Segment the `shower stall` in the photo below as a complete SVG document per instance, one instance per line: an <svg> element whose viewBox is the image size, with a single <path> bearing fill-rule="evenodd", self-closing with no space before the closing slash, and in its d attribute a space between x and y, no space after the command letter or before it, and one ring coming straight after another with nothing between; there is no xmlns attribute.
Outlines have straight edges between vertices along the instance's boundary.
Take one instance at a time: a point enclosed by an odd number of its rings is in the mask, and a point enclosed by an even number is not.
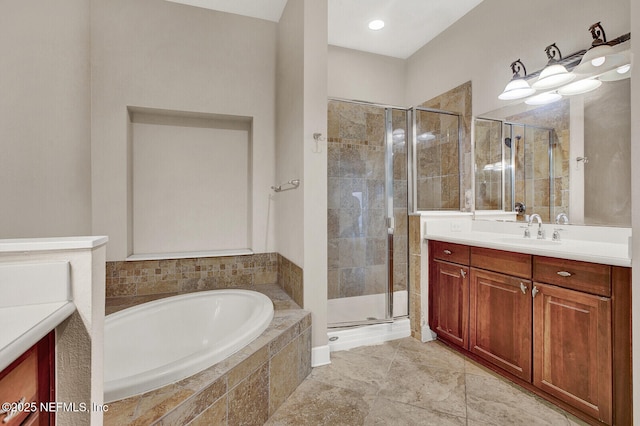
<svg viewBox="0 0 640 426"><path fill-rule="evenodd" d="M407 155L408 113L407 109L343 100L330 100L328 104L328 289L328 319L330 327L338 327L389 322L396 317L408 316L408 262Z"/></svg>
<svg viewBox="0 0 640 426"><path fill-rule="evenodd" d="M409 287L420 283L409 283L409 237L408 220L410 212L425 210L458 210L460 206L459 148L460 119L456 114L424 108L405 108L332 98L328 104L328 326L333 329L378 324L407 324L403 332L409 333L408 321L397 321L409 315Z"/></svg>

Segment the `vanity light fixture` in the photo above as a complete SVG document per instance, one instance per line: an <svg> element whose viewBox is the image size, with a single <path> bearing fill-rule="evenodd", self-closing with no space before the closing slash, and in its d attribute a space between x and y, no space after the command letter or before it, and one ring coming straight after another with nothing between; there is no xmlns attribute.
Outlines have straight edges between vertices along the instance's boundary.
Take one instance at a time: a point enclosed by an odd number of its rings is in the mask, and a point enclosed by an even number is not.
<svg viewBox="0 0 640 426"><path fill-rule="evenodd" d="M558 93L564 96L568 96L586 93L596 89L602 85L602 81L596 79L590 78L592 79L585 79L570 83L558 89Z"/></svg>
<svg viewBox="0 0 640 426"><path fill-rule="evenodd" d="M614 69L607 72L598 77L599 80L607 82L612 81L622 80L631 77L631 61L630 54L626 51L623 55L624 57L623 64Z"/></svg>
<svg viewBox="0 0 640 426"><path fill-rule="evenodd" d="M369 22L368 27L370 29L376 31L381 29L384 28L385 24L384 21L380 20L373 20Z"/></svg>
<svg viewBox="0 0 640 426"><path fill-rule="evenodd" d="M518 59L510 65L513 73L512 80L507 85L502 93L497 97L502 100L511 100L520 99L532 95L535 91L524 78L527 75L525 65ZM524 76L520 76L520 71L524 72Z"/></svg>
<svg viewBox="0 0 640 426"><path fill-rule="evenodd" d="M546 93L542 93L531 97L525 100L525 104L536 106L549 104L558 101L562 98L562 95L555 92L548 92Z"/></svg>
<svg viewBox="0 0 640 426"><path fill-rule="evenodd" d="M607 41L605 33L599 21L589 28L593 39L591 48L586 53L579 64L574 68L573 72L581 74L589 74L600 73L617 66L623 65L624 61L624 55L615 53L613 48Z"/></svg>
<svg viewBox="0 0 640 426"><path fill-rule="evenodd" d="M575 74L568 72L564 66L558 63L562 58L562 55L558 47L553 43L545 48L545 51L549 60L546 67L542 71L537 81L532 84L532 87L537 90L545 90L565 84L571 81L575 78Z"/></svg>

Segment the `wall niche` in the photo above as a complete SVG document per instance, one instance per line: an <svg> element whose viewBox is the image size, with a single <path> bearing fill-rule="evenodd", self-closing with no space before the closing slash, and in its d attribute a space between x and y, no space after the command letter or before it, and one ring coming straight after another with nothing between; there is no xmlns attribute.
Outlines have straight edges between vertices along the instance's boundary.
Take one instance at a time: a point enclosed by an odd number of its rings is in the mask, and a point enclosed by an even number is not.
<svg viewBox="0 0 640 426"><path fill-rule="evenodd" d="M154 109L128 106L128 167L129 259L188 257L194 255L223 255L251 253L251 207L252 193L251 180L252 118L248 117Z"/></svg>

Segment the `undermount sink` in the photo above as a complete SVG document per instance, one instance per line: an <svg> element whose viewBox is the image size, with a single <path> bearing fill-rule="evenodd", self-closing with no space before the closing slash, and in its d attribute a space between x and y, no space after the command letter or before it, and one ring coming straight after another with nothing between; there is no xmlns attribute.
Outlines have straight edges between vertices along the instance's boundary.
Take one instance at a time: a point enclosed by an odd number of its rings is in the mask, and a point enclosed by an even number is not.
<svg viewBox="0 0 640 426"><path fill-rule="evenodd" d="M561 245L561 241L555 241L547 239L527 238L514 236L512 237L497 238L493 241L509 244L528 245L540 245L544 246Z"/></svg>

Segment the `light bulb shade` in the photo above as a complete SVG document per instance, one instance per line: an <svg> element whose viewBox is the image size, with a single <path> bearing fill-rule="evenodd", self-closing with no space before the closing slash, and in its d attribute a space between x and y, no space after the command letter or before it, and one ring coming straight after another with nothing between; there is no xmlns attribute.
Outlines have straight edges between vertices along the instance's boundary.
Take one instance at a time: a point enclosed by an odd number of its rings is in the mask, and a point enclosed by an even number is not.
<svg viewBox="0 0 640 426"><path fill-rule="evenodd" d="M537 81L532 84L532 87L537 90L543 90L559 86L567 83L571 81L575 78L575 74L568 72L564 66L557 64L553 64L547 66L541 73Z"/></svg>
<svg viewBox="0 0 640 426"><path fill-rule="evenodd" d="M606 82L622 80L631 77L631 64L625 64L605 73L597 78L601 81L606 81Z"/></svg>
<svg viewBox="0 0 640 426"><path fill-rule="evenodd" d="M525 104L536 106L548 104L559 100L563 97L557 93L542 93L525 100Z"/></svg>
<svg viewBox="0 0 640 426"><path fill-rule="evenodd" d="M568 96L586 93L596 89L601 86L602 82L596 79L584 79L569 84L558 89L558 93L564 96Z"/></svg>
<svg viewBox="0 0 640 426"><path fill-rule="evenodd" d="M592 48L584 55L580 63L572 71L579 74L599 74L624 64L625 59L625 55L618 53L614 53L614 49L610 46L606 45L601 45Z"/></svg>
<svg viewBox="0 0 640 426"><path fill-rule="evenodd" d="M531 95L535 93L535 89L531 88L528 82L521 78L512 80L508 83L504 90L498 97L499 99L504 100L511 100L520 99Z"/></svg>

